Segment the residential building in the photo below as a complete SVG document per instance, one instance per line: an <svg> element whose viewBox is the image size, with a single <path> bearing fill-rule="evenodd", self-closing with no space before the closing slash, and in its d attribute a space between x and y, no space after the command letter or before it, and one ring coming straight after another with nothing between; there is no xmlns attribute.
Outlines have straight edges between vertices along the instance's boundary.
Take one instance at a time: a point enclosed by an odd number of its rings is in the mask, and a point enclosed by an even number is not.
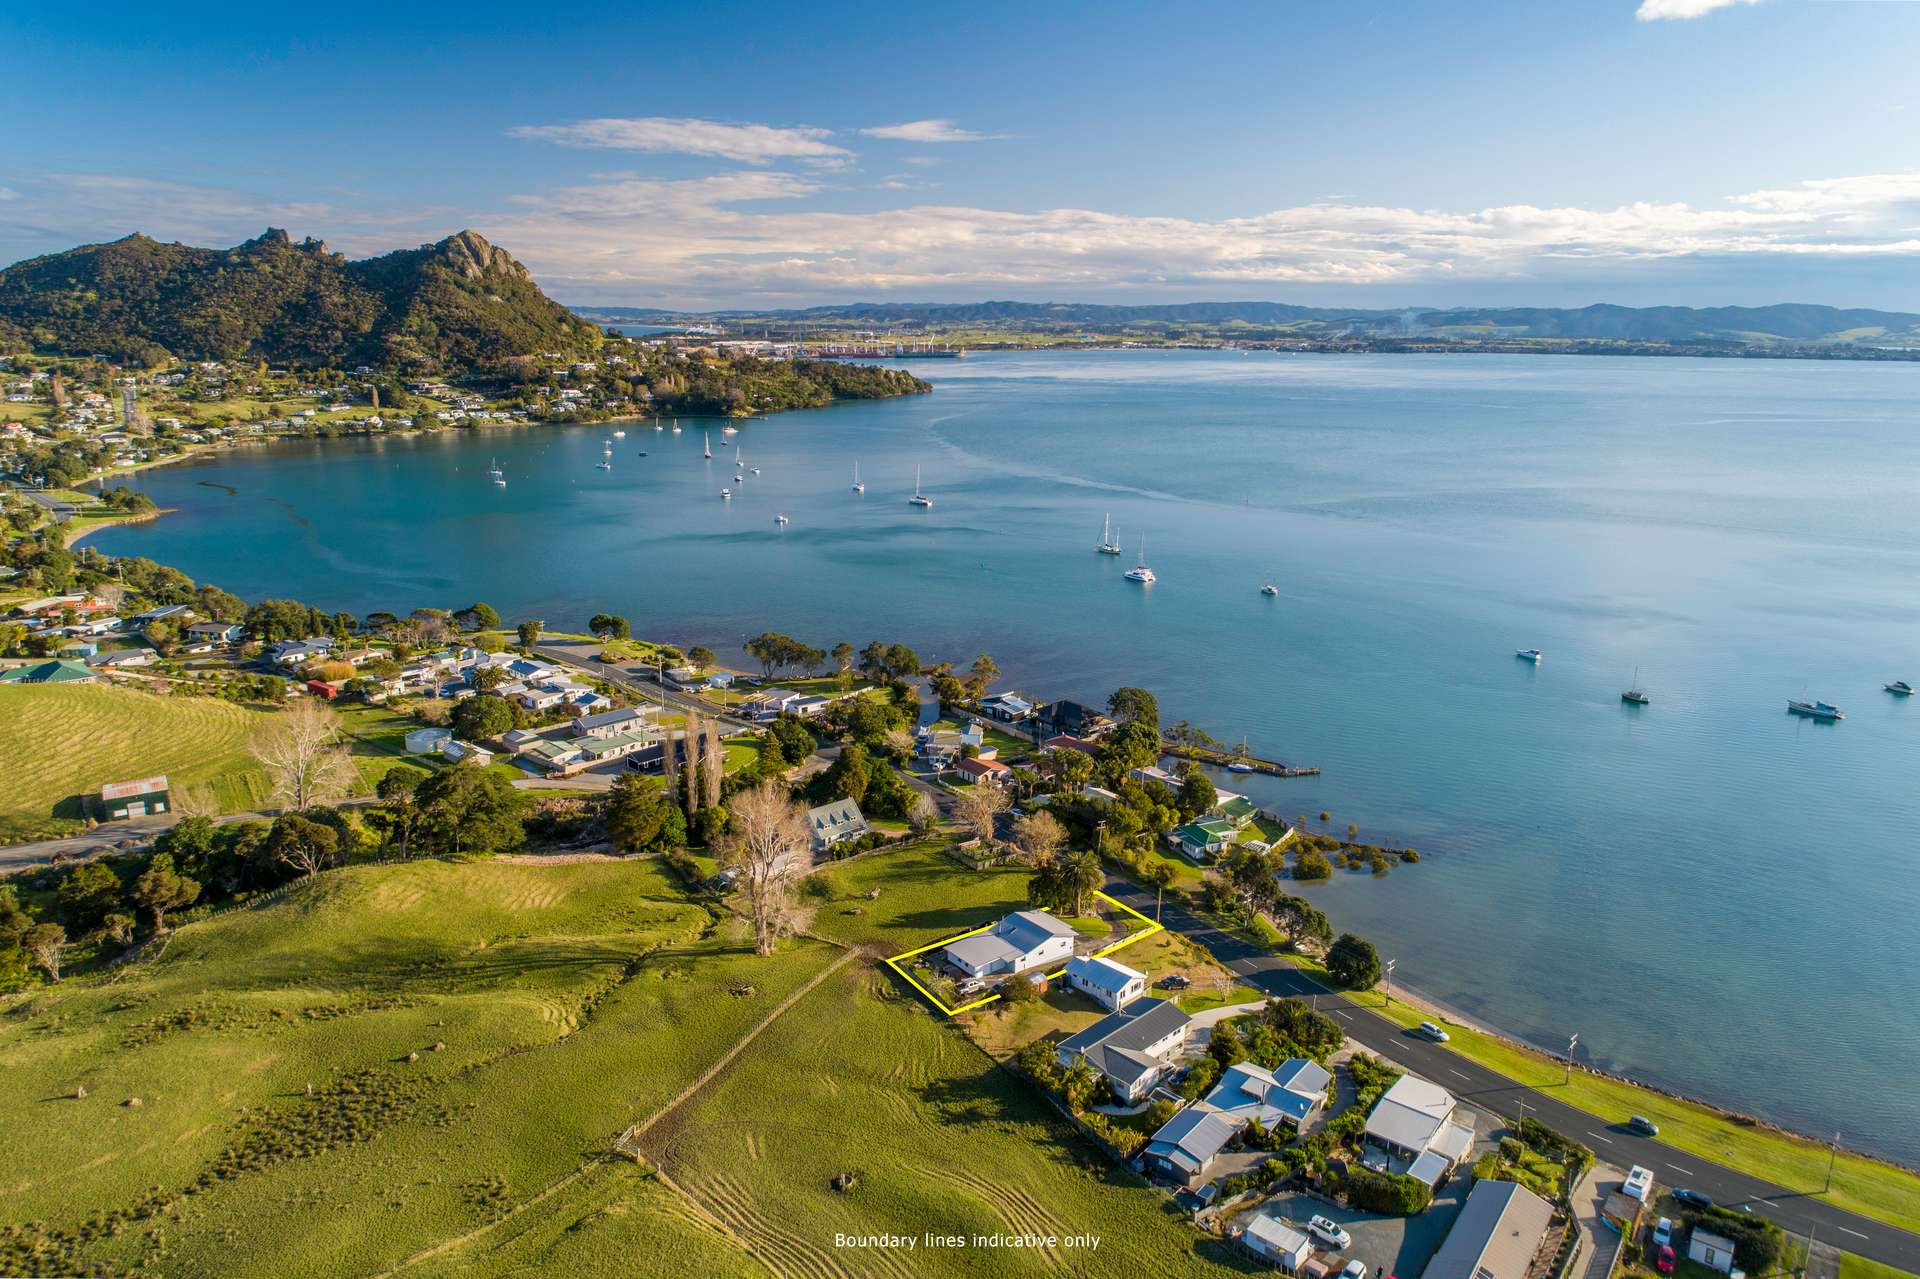
<svg viewBox="0 0 1920 1279"><path fill-rule="evenodd" d="M1243 828L1257 816L1257 807L1246 796L1221 792L1216 795L1216 803L1208 816L1226 821L1236 829Z"/></svg>
<svg viewBox="0 0 1920 1279"><path fill-rule="evenodd" d="M1325 1103L1331 1076L1325 1067L1306 1058L1289 1058L1271 1071L1255 1062L1240 1062L1228 1068L1204 1099L1205 1104L1249 1122L1257 1117L1268 1130L1284 1126L1299 1131Z"/></svg>
<svg viewBox="0 0 1920 1279"><path fill-rule="evenodd" d="M973 782L996 785L1004 785L1012 780L1012 769L996 759L962 757L954 762L954 770Z"/></svg>
<svg viewBox="0 0 1920 1279"><path fill-rule="evenodd" d="M1044 911L1028 910L1007 915L986 930L961 938L943 948L947 961L966 976L975 978L1023 972L1071 958L1077 936L1071 927Z"/></svg>
<svg viewBox="0 0 1920 1279"><path fill-rule="evenodd" d="M1096 709L1074 701L1062 700L1042 705L1034 714L1037 726L1043 735L1061 735L1089 739L1095 738L1114 727L1114 721L1107 715Z"/></svg>
<svg viewBox="0 0 1920 1279"><path fill-rule="evenodd" d="M324 659L334 647L332 639L325 637L308 639L280 641L270 649L268 655L271 661L278 665L292 667Z"/></svg>
<svg viewBox="0 0 1920 1279"><path fill-rule="evenodd" d="M1067 964L1066 977L1069 985L1087 995L1110 1010L1116 1011L1142 996L1146 989L1146 975L1114 960L1102 957L1075 957Z"/></svg>
<svg viewBox="0 0 1920 1279"><path fill-rule="evenodd" d="M450 762L457 763L470 761L479 765L485 765L491 763L494 757L494 752L473 744L451 739L442 744L441 755Z"/></svg>
<svg viewBox="0 0 1920 1279"><path fill-rule="evenodd" d="M1535 1257L1547 1237L1555 1213L1552 1205L1515 1181L1483 1180L1475 1183L1444 1241L1424 1270L1425 1279L1527 1279Z"/></svg>
<svg viewBox="0 0 1920 1279"><path fill-rule="evenodd" d="M807 810L806 819L812 835L812 844L815 851L824 851L841 842L859 839L868 832L869 826L857 803L851 799L843 799Z"/></svg>
<svg viewBox="0 0 1920 1279"><path fill-rule="evenodd" d="M1305 1233L1287 1224L1271 1210L1261 1210L1253 1215L1241 1232L1240 1241L1245 1248L1264 1261L1296 1274L1311 1255L1312 1243Z"/></svg>
<svg viewBox="0 0 1920 1279"><path fill-rule="evenodd" d="M1686 1254L1689 1259L1710 1269L1729 1274L1733 1271L1735 1243L1730 1239L1695 1226L1691 1231Z"/></svg>
<svg viewBox="0 0 1920 1279"><path fill-rule="evenodd" d="M1194 1185L1208 1180L1216 1160L1245 1125L1203 1103L1197 1103L1179 1112L1153 1135L1141 1156L1142 1168L1182 1185Z"/></svg>
<svg viewBox="0 0 1920 1279"><path fill-rule="evenodd" d="M1474 1141L1475 1114L1459 1107L1457 1100L1445 1088L1411 1075L1403 1075L1380 1099L1368 1117L1363 1134L1363 1145L1370 1148L1374 1158L1362 1162L1415 1177L1429 1185L1437 1185L1470 1155Z"/></svg>
<svg viewBox="0 0 1920 1279"><path fill-rule="evenodd" d="M168 777L161 775L137 780L107 784L101 788L99 799L103 820L114 821L135 817L165 813L170 811L170 793Z"/></svg>
<svg viewBox="0 0 1920 1279"><path fill-rule="evenodd" d="M126 668L148 666L158 661L158 655L154 650L145 648L134 648L99 652L87 660L87 665L96 668Z"/></svg>
<svg viewBox="0 0 1920 1279"><path fill-rule="evenodd" d="M1195 863L1205 863L1217 857L1232 843L1237 832L1231 823L1218 819L1204 819L1176 827L1166 835L1168 842Z"/></svg>
<svg viewBox="0 0 1920 1279"><path fill-rule="evenodd" d="M1032 703L1014 693L1001 693L984 699L980 704L980 711L991 718L1005 722L1020 722L1033 716L1035 707Z"/></svg>
<svg viewBox="0 0 1920 1279"><path fill-rule="evenodd" d="M1046 737L1039 743L1042 751L1073 750L1091 757L1097 754L1098 746L1093 741L1070 735L1059 734Z"/></svg>
<svg viewBox="0 0 1920 1279"><path fill-rule="evenodd" d="M82 683L95 681L97 677L86 662L66 660L54 660L0 670L0 684L33 684Z"/></svg>
<svg viewBox="0 0 1920 1279"><path fill-rule="evenodd" d="M1174 1070L1187 1041L1192 1018L1170 1000L1138 999L1058 1044L1055 1058L1067 1067L1083 1060L1107 1080L1116 1094L1131 1103L1145 1098L1154 1086Z"/></svg>

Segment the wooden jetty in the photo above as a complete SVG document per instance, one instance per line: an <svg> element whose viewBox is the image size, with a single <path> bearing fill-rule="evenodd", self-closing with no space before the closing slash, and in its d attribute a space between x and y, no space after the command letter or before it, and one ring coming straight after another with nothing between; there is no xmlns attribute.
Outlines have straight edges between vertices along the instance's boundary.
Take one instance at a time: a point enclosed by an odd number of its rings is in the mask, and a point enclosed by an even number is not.
<svg viewBox="0 0 1920 1279"><path fill-rule="evenodd" d="M1321 775L1319 767L1300 767L1255 757L1243 752L1230 752L1209 748L1162 741L1162 749L1165 754L1223 768L1237 764L1246 765L1246 771L1283 778L1295 778Z"/></svg>

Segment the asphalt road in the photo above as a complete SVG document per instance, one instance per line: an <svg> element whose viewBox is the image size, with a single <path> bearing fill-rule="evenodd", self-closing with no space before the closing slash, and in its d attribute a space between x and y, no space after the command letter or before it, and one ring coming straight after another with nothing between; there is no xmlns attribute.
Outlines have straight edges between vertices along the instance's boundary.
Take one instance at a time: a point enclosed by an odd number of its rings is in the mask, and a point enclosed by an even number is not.
<svg viewBox="0 0 1920 1279"><path fill-rule="evenodd" d="M1378 1055L1446 1087L1470 1106L1514 1119L1528 1115L1592 1147L1603 1162L1620 1166L1640 1165L1651 1169L1660 1183L1702 1190L1723 1206L1751 1211L1798 1235L1815 1234L1820 1241L1909 1272L1920 1273L1920 1235L1835 1207L1815 1197L1816 1189L1788 1189L1610 1124L1554 1098L1552 1087L1532 1090L1408 1031L1374 1011L1321 986L1308 973L1169 902L1162 909L1162 922L1203 945L1244 982L1270 995L1312 998L1319 1009L1343 1021L1348 1036ZM1154 912L1153 895L1123 881L1109 880L1105 891L1147 914Z"/></svg>
<svg viewBox="0 0 1920 1279"><path fill-rule="evenodd" d="M577 642L549 642L535 645L533 651L538 656L578 668L593 676L605 679L649 700L716 719L731 728L751 728L756 727L744 718L720 712L702 700L676 691L652 680L631 674L629 666L601 662L597 656L602 649L600 645Z"/></svg>

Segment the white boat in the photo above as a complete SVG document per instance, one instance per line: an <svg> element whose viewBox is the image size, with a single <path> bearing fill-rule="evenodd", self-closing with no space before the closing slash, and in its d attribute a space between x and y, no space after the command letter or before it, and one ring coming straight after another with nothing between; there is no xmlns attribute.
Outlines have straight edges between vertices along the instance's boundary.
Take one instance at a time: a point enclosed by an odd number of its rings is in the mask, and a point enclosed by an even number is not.
<svg viewBox="0 0 1920 1279"><path fill-rule="evenodd" d="M1842 720L1845 716L1836 706L1820 701L1809 701L1789 699L1787 705L1791 713L1819 720L1830 722Z"/></svg>
<svg viewBox="0 0 1920 1279"><path fill-rule="evenodd" d="M612 455L611 441L608 441L604 447L603 445L603 457L611 457Z"/></svg>
<svg viewBox="0 0 1920 1279"><path fill-rule="evenodd" d="M733 495L731 488L723 488L720 492L720 496L724 499L730 500Z"/></svg>
<svg viewBox="0 0 1920 1279"><path fill-rule="evenodd" d="M678 424L677 419L672 422L671 431L676 434L682 433L683 428Z"/></svg>
<svg viewBox="0 0 1920 1279"><path fill-rule="evenodd" d="M492 482L496 486L504 487L507 483L504 477L499 475L495 475Z"/></svg>
<svg viewBox="0 0 1920 1279"><path fill-rule="evenodd" d="M1883 685L1885 691L1901 697L1913 696L1914 688L1904 680L1897 680Z"/></svg>
<svg viewBox="0 0 1920 1279"><path fill-rule="evenodd" d="M856 460L853 469L853 476L852 491L858 494L864 494L866 487L864 483L860 478L858 464Z"/></svg>
<svg viewBox="0 0 1920 1279"><path fill-rule="evenodd" d="M617 429L613 434L614 439L624 439L627 433L622 429Z"/></svg>
<svg viewBox="0 0 1920 1279"><path fill-rule="evenodd" d="M1543 655L1542 651L1536 648L1516 650L1516 658L1538 664L1542 659Z"/></svg>
<svg viewBox="0 0 1920 1279"><path fill-rule="evenodd" d="M1102 539L1096 549L1099 553L1110 555L1118 555L1122 553L1122 549L1115 539L1113 533L1109 514L1103 524L1103 532Z"/></svg>
<svg viewBox="0 0 1920 1279"><path fill-rule="evenodd" d="M929 509L933 504L932 499L923 495L920 490L920 468L916 465L916 482L914 494L908 499L910 504Z"/></svg>
<svg viewBox="0 0 1920 1279"><path fill-rule="evenodd" d="M1139 561L1134 568L1128 570L1124 575L1126 579L1143 584L1151 584L1157 581L1157 577L1153 570L1147 566L1144 557L1144 535L1141 536Z"/></svg>
<svg viewBox="0 0 1920 1279"><path fill-rule="evenodd" d="M775 518L776 524L784 526L790 522L789 518L784 514L778 514Z"/></svg>
<svg viewBox="0 0 1920 1279"><path fill-rule="evenodd" d="M1276 585L1269 583L1261 587L1261 593L1265 596L1277 596L1279 593Z"/></svg>
<svg viewBox="0 0 1920 1279"><path fill-rule="evenodd" d="M653 430L657 432L663 432L665 429L665 425L661 423L656 419L653 424Z"/></svg>
<svg viewBox="0 0 1920 1279"><path fill-rule="evenodd" d="M612 467L612 462L604 460L596 465L596 469L611 471Z"/></svg>
<svg viewBox="0 0 1920 1279"><path fill-rule="evenodd" d="M704 457L709 460L713 457L710 437L710 433L706 433L703 437L705 441L704 453Z"/></svg>
<svg viewBox="0 0 1920 1279"><path fill-rule="evenodd" d="M731 425L727 425L723 427L723 435L733 435L738 433L738 428Z"/></svg>
<svg viewBox="0 0 1920 1279"><path fill-rule="evenodd" d="M491 477L498 479L502 477L503 473L497 462L497 459L490 459L490 468L489 473Z"/></svg>

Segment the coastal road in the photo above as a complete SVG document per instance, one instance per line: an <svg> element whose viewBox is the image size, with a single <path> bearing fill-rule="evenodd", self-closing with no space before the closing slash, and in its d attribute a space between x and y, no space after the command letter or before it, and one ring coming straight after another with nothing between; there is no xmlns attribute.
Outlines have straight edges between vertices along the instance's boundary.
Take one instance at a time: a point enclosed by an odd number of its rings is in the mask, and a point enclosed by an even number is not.
<svg viewBox="0 0 1920 1279"><path fill-rule="evenodd" d="M717 711L711 704L632 674L627 666L599 661L598 654L603 648L595 644L575 642L550 642L535 645L533 651L538 656L575 667L595 677L604 679L644 698L676 709L717 719L730 728L755 729L755 725L740 717Z"/></svg>
<svg viewBox="0 0 1920 1279"><path fill-rule="evenodd" d="M1751 1211L1798 1235L1810 1234L1849 1252L1920 1275L1920 1235L1836 1207L1816 1197L1818 1188L1788 1189L1608 1123L1553 1096L1553 1088L1531 1089L1412 1033L1369 1008L1320 985L1310 974L1167 900L1162 908L1162 922L1206 947L1244 982L1271 996L1305 998L1343 1023L1348 1037L1383 1058L1443 1086L1471 1105L1513 1119L1528 1115L1590 1146L1602 1162L1624 1168L1636 1164L1651 1169L1660 1183L1702 1190L1723 1206ZM1125 881L1109 879L1105 891L1150 916L1155 908L1153 895Z"/></svg>

